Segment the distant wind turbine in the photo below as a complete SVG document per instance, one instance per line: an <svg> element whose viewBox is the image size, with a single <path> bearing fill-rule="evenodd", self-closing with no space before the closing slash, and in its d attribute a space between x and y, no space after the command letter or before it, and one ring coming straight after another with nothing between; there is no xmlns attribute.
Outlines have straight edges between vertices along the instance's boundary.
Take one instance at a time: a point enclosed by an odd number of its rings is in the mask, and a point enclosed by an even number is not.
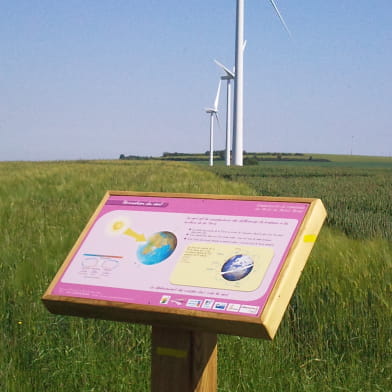
<svg viewBox="0 0 392 392"><path fill-rule="evenodd" d="M221 80L219 80L218 88L217 91L214 103L212 108L206 108L205 110L207 114L210 114L210 166L213 166L213 152L214 132L214 117L215 117L219 126L219 121L217 113L218 113L218 109L220 92L221 84Z"/></svg>
<svg viewBox="0 0 392 392"><path fill-rule="evenodd" d="M244 4L245 0L237 0L236 11L236 22L235 67L235 80L234 103L233 146L233 161L234 165L241 166L243 165L243 69L244 25ZM288 33L291 37L291 34L274 0L269 0L278 16L281 22Z"/></svg>
<svg viewBox="0 0 392 392"><path fill-rule="evenodd" d="M225 156L226 162L226 166L230 166L231 152L231 82L235 77L234 70L230 71L227 67L216 60L213 61L225 72L225 76L221 76L221 80L227 80L227 87L226 110L226 152Z"/></svg>
<svg viewBox="0 0 392 392"><path fill-rule="evenodd" d="M226 112L226 157L225 155L226 161L226 166L230 166L231 156L230 157L231 149L231 80L235 79L235 70L233 66L233 72L227 67L218 61L214 60L215 63L224 71L226 75L222 76L221 80L227 80L227 94L226 105L227 103ZM247 41L245 39L243 46L243 52L245 49Z"/></svg>

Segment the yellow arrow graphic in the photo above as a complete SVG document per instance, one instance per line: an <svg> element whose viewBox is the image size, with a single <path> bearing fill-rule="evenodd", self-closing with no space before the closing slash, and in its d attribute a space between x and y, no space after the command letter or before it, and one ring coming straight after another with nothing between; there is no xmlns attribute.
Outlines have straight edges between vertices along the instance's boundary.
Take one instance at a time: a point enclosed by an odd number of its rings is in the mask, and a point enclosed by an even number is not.
<svg viewBox="0 0 392 392"><path fill-rule="evenodd" d="M122 233L124 234L134 238L135 240L139 242L143 242L146 241L144 234L141 234L137 233L131 229L129 228L128 228Z"/></svg>

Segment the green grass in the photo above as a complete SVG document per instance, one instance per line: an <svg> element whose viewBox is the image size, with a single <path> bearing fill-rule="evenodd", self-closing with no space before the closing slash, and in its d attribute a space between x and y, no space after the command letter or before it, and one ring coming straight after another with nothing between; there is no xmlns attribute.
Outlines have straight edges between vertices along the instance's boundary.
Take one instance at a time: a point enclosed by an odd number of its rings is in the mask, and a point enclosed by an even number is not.
<svg viewBox="0 0 392 392"><path fill-rule="evenodd" d="M388 169L371 167L361 168L356 166L350 167L344 167L327 164L282 164L264 163L256 166L242 167L216 167L210 170L224 178L240 182L252 187L258 195L271 196L312 197L321 198L326 206L328 213L327 223L332 226L355 238L383 238L392 241L392 167Z"/></svg>
<svg viewBox="0 0 392 392"><path fill-rule="evenodd" d="M220 336L220 373L225 375L221 380L221 391L247 391L262 390L267 392L271 391L390 391L392 384L392 348L391 259L392 245L386 241L372 240L361 242L348 238L329 228L323 230L310 259L274 341L268 342L242 338ZM242 374L239 378L237 356L238 355Z"/></svg>
<svg viewBox="0 0 392 392"><path fill-rule="evenodd" d="M376 168L392 169L392 157L380 156L348 155L320 154L298 153L244 153L244 166L248 158L259 160L259 165L267 166L272 165L287 166L291 167L297 165L306 167L311 166L339 167ZM188 161L202 165L209 165L209 154L190 154L164 153L167 155L160 157L151 159ZM224 156L224 151L214 151L214 166L226 166Z"/></svg>
<svg viewBox="0 0 392 392"><path fill-rule="evenodd" d="M353 155L346 155L324 154L307 154L312 156L313 158L320 159L327 159L333 162L337 162L347 164L354 164L358 163L371 165L377 163L384 165L389 165L390 169L392 166L392 157L380 156L375 156Z"/></svg>
<svg viewBox="0 0 392 392"><path fill-rule="evenodd" d="M34 162L9 162L0 164L0 360L0 390L8 392L75 391L150 391L150 327L145 326L52 315L41 305L40 298L91 215L107 190L121 190L237 194L304 195L322 197L331 216L314 249L274 342L230 336L219 336L218 361L219 392L246 391L392 391L392 355L392 306L391 237L380 235L384 216L390 221L390 171L381 169L373 171L345 168L270 167L264 171L259 168L222 168L222 172L184 163L147 161ZM364 230L375 215L380 223L370 234ZM338 219L339 215L352 222L347 226ZM346 197L351 202L341 205Z"/></svg>

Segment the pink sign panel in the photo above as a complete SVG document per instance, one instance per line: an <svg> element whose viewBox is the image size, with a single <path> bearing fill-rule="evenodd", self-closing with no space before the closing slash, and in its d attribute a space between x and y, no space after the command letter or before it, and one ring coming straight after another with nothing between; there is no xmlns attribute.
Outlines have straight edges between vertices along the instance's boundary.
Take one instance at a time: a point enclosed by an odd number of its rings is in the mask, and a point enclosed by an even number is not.
<svg viewBox="0 0 392 392"><path fill-rule="evenodd" d="M309 203L250 200L237 200L181 197L165 197L110 194L96 216L87 233L54 287L51 294L64 297L71 297L182 309L198 310L208 312L234 314L258 317L263 309L294 239L309 207Z"/></svg>

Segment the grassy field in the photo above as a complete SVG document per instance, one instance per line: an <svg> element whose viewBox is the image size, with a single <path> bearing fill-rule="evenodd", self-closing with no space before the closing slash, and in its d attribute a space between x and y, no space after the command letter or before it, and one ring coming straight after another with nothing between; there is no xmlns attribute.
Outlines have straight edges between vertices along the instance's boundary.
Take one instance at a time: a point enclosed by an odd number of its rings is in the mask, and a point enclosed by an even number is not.
<svg viewBox="0 0 392 392"><path fill-rule="evenodd" d="M253 165L257 161L261 165L279 165L290 166L295 165L306 166L323 165L329 167L361 167L366 169L375 167L388 169L392 169L392 157L353 155L316 154L296 153L245 153L243 157L245 165L249 164L249 159L253 161ZM192 154L164 153L164 156L151 159L187 161L202 165L209 165L209 153L201 154ZM219 166L225 166L225 151L214 151L214 165Z"/></svg>
<svg viewBox="0 0 392 392"><path fill-rule="evenodd" d="M392 298L391 168L308 166L265 166L210 169L184 163L148 161L80 161L76 162L18 163L8 162L0 163L0 335L0 390L9 392L52 391L150 391L150 327L144 326L51 315L42 306L40 298L106 190L119 190L268 195L322 197L329 212L328 222L316 244L275 340L270 342L232 336L219 336L219 392L248 391L392 391Z"/></svg>
<svg viewBox="0 0 392 392"><path fill-rule="evenodd" d="M212 170L223 178L249 185L260 195L271 196L283 196L316 197L322 199L328 211L327 223L331 226L338 228L351 237L356 238L382 238L392 241L392 164L388 167L374 167L373 161L369 161L367 167L364 166L367 161L361 161L361 167L356 161L350 168L347 161L344 167L339 163L290 163L279 164L267 162L245 168L216 166ZM388 162L379 161L384 165Z"/></svg>

